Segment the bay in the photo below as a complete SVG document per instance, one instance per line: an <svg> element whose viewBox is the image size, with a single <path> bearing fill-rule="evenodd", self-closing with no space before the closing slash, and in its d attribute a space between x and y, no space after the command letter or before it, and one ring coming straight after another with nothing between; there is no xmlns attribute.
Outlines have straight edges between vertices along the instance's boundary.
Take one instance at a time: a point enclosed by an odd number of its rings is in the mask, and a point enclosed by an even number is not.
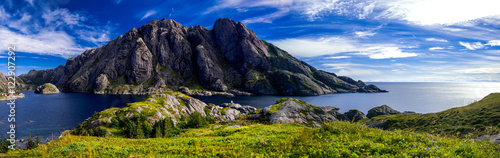
<svg viewBox="0 0 500 158"><path fill-rule="evenodd" d="M370 84L374 84L381 88L390 91L387 93L349 93L333 94L317 96L243 96L233 97L211 96L210 97L196 96L195 97L207 103L213 103L217 105L224 103L233 102L256 107L261 108L274 104L276 100L286 97L291 97L302 100L317 106L334 106L340 108L340 112L345 112L351 109L356 109L360 110L366 114L368 110L376 106L387 105L399 111L412 111L420 113L429 113L441 111L455 107L464 106L481 99L487 95L494 92L500 92L500 83L494 82L444 83L430 82L377 82ZM29 134L47 139L57 138L62 131L74 129L79 124L96 112L112 107L123 107L128 103L142 101L146 96L122 95L106 95L75 93L62 93L45 95L35 94L31 91L22 91L26 96L26 98L16 100L16 137L25 139ZM6 100L0 103L0 137L5 136L10 124L7 119L9 114L9 108Z"/></svg>

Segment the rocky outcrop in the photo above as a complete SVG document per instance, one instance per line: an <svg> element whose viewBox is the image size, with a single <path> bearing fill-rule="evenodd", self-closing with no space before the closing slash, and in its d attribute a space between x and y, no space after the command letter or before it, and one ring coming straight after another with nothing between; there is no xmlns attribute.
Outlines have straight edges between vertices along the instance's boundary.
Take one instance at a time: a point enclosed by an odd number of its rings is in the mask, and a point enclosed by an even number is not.
<svg viewBox="0 0 500 158"><path fill-rule="evenodd" d="M489 135L484 135L480 136L475 140L486 140L496 144L500 145L500 132L499 134Z"/></svg>
<svg viewBox="0 0 500 158"><path fill-rule="evenodd" d="M56 86L50 83L46 83L42 85L41 85L36 88L35 93L40 94L51 94L60 93L60 92Z"/></svg>
<svg viewBox="0 0 500 158"><path fill-rule="evenodd" d="M215 116L220 116L220 113L217 107L210 106L199 100L177 92L172 92L170 91L149 96L144 100L145 101L127 104L127 106L123 108L110 108L95 114L79 125L79 128L88 129L97 128L100 126L107 127L111 125L113 119L121 120L128 119L132 120L137 117L143 116L146 117L149 123L153 124L159 120L169 118L176 124L183 120L181 118L189 116L196 112L200 113L204 117L208 115Z"/></svg>
<svg viewBox="0 0 500 158"><path fill-rule="evenodd" d="M354 109L350 110L349 111L344 113L344 117L345 116L350 120L354 122L356 122L362 119L367 118L365 114L362 112L358 110Z"/></svg>
<svg viewBox="0 0 500 158"><path fill-rule="evenodd" d="M370 118L381 115L389 115L400 114L400 112L396 110L395 110L390 107L386 105L382 105L382 106L375 107L369 110L367 116L369 118Z"/></svg>
<svg viewBox="0 0 500 158"><path fill-rule="evenodd" d="M104 94L152 94L159 93L168 89L176 90L180 87L188 87L194 91L193 95L236 95L245 94L290 95L318 95L345 92L384 92L373 85L366 85L361 81L355 81L350 78L319 70L293 57L285 51L258 38L253 31L247 28L243 23L224 18L217 20L211 30L201 26L186 27L172 20L165 19L152 21L136 29L134 28L103 46L85 51L81 55L69 58L66 64L53 69L45 70L33 70L26 74L20 76L26 83L38 85L45 83L52 83L65 92L78 92Z"/></svg>
<svg viewBox="0 0 500 158"><path fill-rule="evenodd" d="M328 122L342 120L349 121L346 117L338 111L340 109L333 107L317 107L302 101L291 98L284 98L277 101L276 104L263 108L261 113L256 113L259 117L263 117L268 120L270 124L283 123L297 123L316 127L320 126L324 122Z"/></svg>
<svg viewBox="0 0 500 158"><path fill-rule="evenodd" d="M15 86L14 90L17 92L24 90L32 90L33 88L33 86L31 85L27 85L18 77L14 77L14 79L10 78L1 72L0 73L0 93L8 93L10 85L11 87L12 85L11 83L9 86L9 82L14 82L15 79Z"/></svg>

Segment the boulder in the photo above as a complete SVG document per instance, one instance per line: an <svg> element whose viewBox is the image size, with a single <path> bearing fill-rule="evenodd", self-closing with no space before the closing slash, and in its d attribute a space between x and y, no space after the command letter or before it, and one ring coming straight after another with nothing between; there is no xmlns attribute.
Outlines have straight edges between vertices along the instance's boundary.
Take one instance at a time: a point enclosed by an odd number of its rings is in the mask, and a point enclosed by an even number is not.
<svg viewBox="0 0 500 158"><path fill-rule="evenodd" d="M345 116L350 120L354 122L356 122L362 119L366 118L366 115L362 112L356 109L353 109L349 110L350 111L344 113L344 117Z"/></svg>
<svg viewBox="0 0 500 158"><path fill-rule="evenodd" d="M400 112L396 110L395 110L390 107L386 105L382 105L382 106L375 107L369 110L367 116L369 118L370 118L381 115L389 115L400 114Z"/></svg>
<svg viewBox="0 0 500 158"><path fill-rule="evenodd" d="M345 120L345 118L338 110L337 112L338 108L330 107L318 107L307 103L303 101L298 100L291 98L286 99L282 99L278 100L276 104L267 107L262 110L263 114L268 117L268 119L271 124L280 123L297 123L316 127L321 126L322 123L340 120Z"/></svg>

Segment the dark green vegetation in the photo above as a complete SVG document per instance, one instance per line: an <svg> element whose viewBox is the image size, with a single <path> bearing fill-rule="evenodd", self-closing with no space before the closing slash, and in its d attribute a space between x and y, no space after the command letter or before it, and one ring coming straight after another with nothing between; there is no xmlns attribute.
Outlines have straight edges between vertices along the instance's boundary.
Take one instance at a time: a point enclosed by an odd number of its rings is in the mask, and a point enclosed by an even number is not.
<svg viewBox="0 0 500 158"><path fill-rule="evenodd" d="M384 129L394 130L397 129L402 129L410 131L417 131L435 134L468 138L476 138L481 135L490 134L496 134L500 133L500 93L492 93L481 100L466 106L454 108L437 113L425 114L409 114L387 115L379 116L369 119L361 120L364 121L385 122Z"/></svg>
<svg viewBox="0 0 500 158"><path fill-rule="evenodd" d="M167 138L131 139L116 137L96 137L67 135L60 139L52 141L32 150L23 150L9 151L8 155L24 157L308 157L425 157L499 157L500 146L484 141L477 141L423 134L395 131L386 131L374 128L370 128L364 125L338 121L326 124L319 128L313 128L295 124L254 125L244 126L237 129L225 129L221 127L212 126L208 128L190 129L185 129L178 135Z"/></svg>

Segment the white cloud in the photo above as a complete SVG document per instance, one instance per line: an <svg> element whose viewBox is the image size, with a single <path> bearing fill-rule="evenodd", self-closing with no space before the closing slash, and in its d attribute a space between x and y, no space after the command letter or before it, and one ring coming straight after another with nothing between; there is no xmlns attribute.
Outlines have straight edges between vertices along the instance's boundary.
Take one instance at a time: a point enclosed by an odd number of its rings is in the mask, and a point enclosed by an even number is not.
<svg viewBox="0 0 500 158"><path fill-rule="evenodd" d="M376 33L372 31L358 31L354 32L355 35L359 37L361 37L374 36Z"/></svg>
<svg viewBox="0 0 500 158"><path fill-rule="evenodd" d="M372 59L402 58L411 57L419 55L415 53L410 53L404 52L399 47L392 44L370 44L364 43L354 40L348 38L338 37L332 36L334 37L323 37L318 39L304 38L294 38L269 41L279 47L287 51L291 54L295 56L302 57L310 57L326 55L333 55L338 53L355 52L351 54L368 56Z"/></svg>
<svg viewBox="0 0 500 158"><path fill-rule="evenodd" d="M289 9L285 8L279 11L266 15L258 17L255 17L243 20L242 22L246 24L255 23L272 23L273 20L277 18L281 17L288 14L289 13Z"/></svg>
<svg viewBox="0 0 500 158"><path fill-rule="evenodd" d="M459 44L465 47L470 50L474 50L484 48L484 45L480 42L472 42L474 43L464 42L460 41Z"/></svg>
<svg viewBox="0 0 500 158"><path fill-rule="evenodd" d="M413 53L409 53L403 52L400 48L396 47L385 47L378 46L374 47L370 47L365 50L357 54L364 55L366 55L370 57L368 58L375 59L382 59L395 58L399 58L414 57L418 55L419 54Z"/></svg>
<svg viewBox="0 0 500 158"><path fill-rule="evenodd" d="M498 67L482 67L480 68L473 68L457 70L455 72L461 73L476 74L500 74L500 68Z"/></svg>
<svg viewBox="0 0 500 158"><path fill-rule="evenodd" d="M48 25L60 26L65 25L76 25L80 23L82 21L86 20L85 17L78 15L80 14L75 13L71 13L68 9L64 8L58 8L60 9L52 10L45 10L42 16L42 17L45 21L45 24Z"/></svg>
<svg viewBox="0 0 500 158"><path fill-rule="evenodd" d="M442 50L445 48L441 47L433 47L428 49L431 51L438 50Z"/></svg>
<svg viewBox="0 0 500 158"><path fill-rule="evenodd" d="M110 23L104 26L96 25L97 21L92 21L93 25L88 25L86 22L87 18L77 12L72 12L65 8L50 9L50 7L36 6L25 6L31 11L26 13L25 8L19 8L14 14L10 14L0 5L0 21L3 21L0 25L0 51L6 50L8 45L15 45L17 51L25 53L32 53L65 57L70 57L81 53L92 46L100 46L105 42L109 41L109 35L112 28ZM28 3L33 2L28 0Z"/></svg>
<svg viewBox="0 0 500 158"><path fill-rule="evenodd" d="M488 17L500 14L500 11L497 6L500 6L500 1L490 0L461 1L453 0L406 0L404 1L393 0L389 1L384 1L384 3L381 7L387 8L384 12L381 17L385 18L398 19L404 20L418 24L424 25L443 24L455 24L471 20Z"/></svg>
<svg viewBox="0 0 500 158"><path fill-rule="evenodd" d="M277 0L273 1L267 0L256 0L252 1L238 0L220 0L217 5L211 7L206 10L203 14L206 14L214 12L220 10L229 8L233 8L238 10L241 11L248 11L248 8L262 7L281 8L285 8L289 7L293 4L293 0Z"/></svg>
<svg viewBox="0 0 500 158"><path fill-rule="evenodd" d="M337 75L342 76L349 76L353 77L358 78L361 76L382 75L380 74L384 74L381 71L373 69L362 69L350 68L348 69L343 69L336 73Z"/></svg>
<svg viewBox="0 0 500 158"><path fill-rule="evenodd" d="M18 52L23 52L43 54L50 55L56 55L66 57L82 53L87 48L82 48L75 43L73 38L64 32L58 31L47 31L41 32L37 34L31 34L29 35L13 32L8 29L4 27L0 27L0 37L6 37L4 38L0 38L0 42L1 46L0 50L5 51L8 45L15 45Z"/></svg>
<svg viewBox="0 0 500 158"><path fill-rule="evenodd" d="M359 51L358 47L356 45L357 41L352 40L338 37L328 37L330 38L311 39L303 38L305 39L295 38L269 41L279 47L286 50L290 53L295 56L304 57L309 57L325 55L332 55L337 53Z"/></svg>
<svg viewBox="0 0 500 158"><path fill-rule="evenodd" d="M2 6L0 6L0 20L3 21L11 18L11 15L10 14L6 12L5 8Z"/></svg>
<svg viewBox="0 0 500 158"><path fill-rule="evenodd" d="M340 59L351 58L351 56L333 56L329 57L325 57L325 59Z"/></svg>
<svg viewBox="0 0 500 158"><path fill-rule="evenodd" d="M147 12L142 16L143 17L139 20L142 21L144 19L145 19L153 15L157 14L157 11L153 10L151 10Z"/></svg>
<svg viewBox="0 0 500 158"><path fill-rule="evenodd" d="M424 40L428 41L437 42L448 42L448 41L444 39L432 38L427 38Z"/></svg>
<svg viewBox="0 0 500 158"><path fill-rule="evenodd" d="M496 46L500 46L500 40L490 40L490 42L489 40L487 44L484 45Z"/></svg>
<svg viewBox="0 0 500 158"><path fill-rule="evenodd" d="M457 28L447 27L442 29L453 32L465 31L465 29Z"/></svg>
<svg viewBox="0 0 500 158"><path fill-rule="evenodd" d="M34 0L26 0L26 2L27 2L32 6L34 6Z"/></svg>

